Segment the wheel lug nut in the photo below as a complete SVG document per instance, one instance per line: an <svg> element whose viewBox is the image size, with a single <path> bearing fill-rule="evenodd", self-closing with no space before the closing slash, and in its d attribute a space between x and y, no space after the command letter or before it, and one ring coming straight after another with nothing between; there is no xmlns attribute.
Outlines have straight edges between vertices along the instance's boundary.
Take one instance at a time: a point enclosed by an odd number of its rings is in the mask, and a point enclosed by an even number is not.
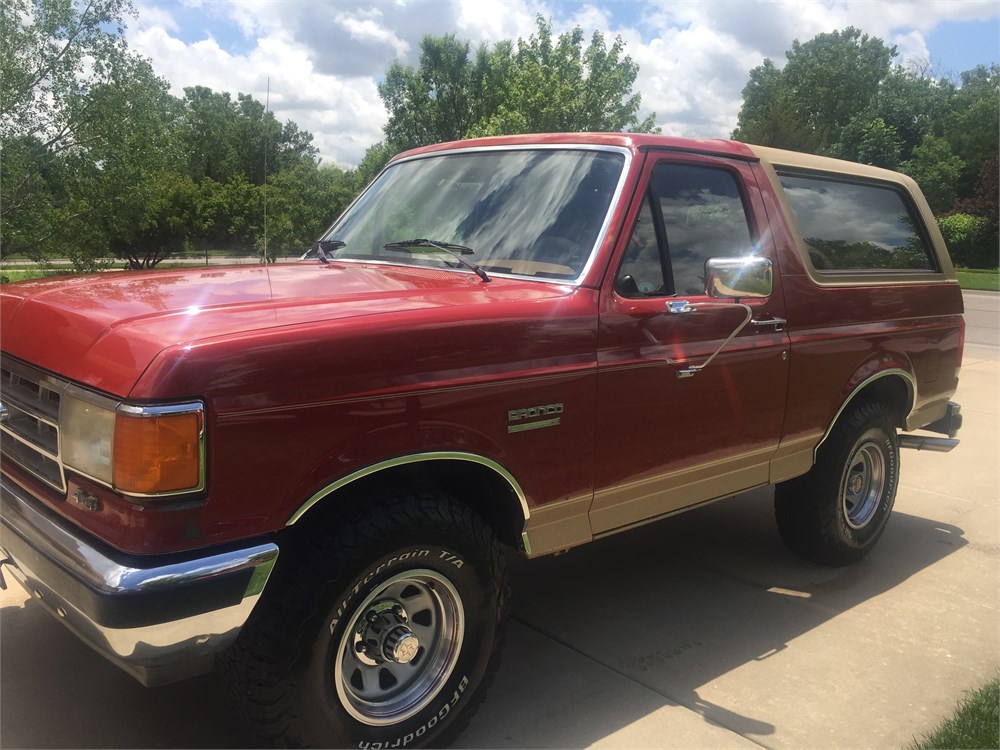
<svg viewBox="0 0 1000 750"><path fill-rule="evenodd" d="M396 617L402 620L405 620L405 613L403 609L400 605L394 605L393 612Z"/></svg>
<svg viewBox="0 0 1000 750"><path fill-rule="evenodd" d="M378 614L374 611L370 611L366 616L366 619L369 624L373 624L377 622L379 618Z"/></svg>

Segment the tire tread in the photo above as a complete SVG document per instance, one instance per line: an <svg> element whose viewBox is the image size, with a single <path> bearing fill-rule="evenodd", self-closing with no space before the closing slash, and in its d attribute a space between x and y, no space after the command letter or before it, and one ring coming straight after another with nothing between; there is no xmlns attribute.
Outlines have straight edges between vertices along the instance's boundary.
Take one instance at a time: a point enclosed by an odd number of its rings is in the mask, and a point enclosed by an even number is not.
<svg viewBox="0 0 1000 750"><path fill-rule="evenodd" d="M309 747L295 709L295 665L309 656L301 646L305 630L322 614L317 591L336 591L344 570L350 570L373 547L388 540L395 533L418 526L446 527L460 531L467 538L475 540L497 585L497 638L482 681L455 720L434 737L435 744L444 746L461 732L484 700L500 660L510 599L510 585L505 556L488 525L470 508L455 499L432 490L399 490L384 495L376 502L353 501L333 519L305 527L296 535L293 549L283 553L262 598L234 645L223 657L222 668L232 706L261 738L276 747Z"/></svg>
<svg viewBox="0 0 1000 750"><path fill-rule="evenodd" d="M871 427L878 427L895 438L895 430L891 416L886 406L878 401L864 401L849 408L837 423L826 441L819 449L816 463L808 473L778 485L775 491L775 515L780 535L787 546L801 557L824 565L841 566L857 561L869 552L884 531L889 515L879 521L880 525L862 545L846 544L841 531L840 482L844 464L857 437ZM898 446L895 446L888 490L894 495L898 481Z"/></svg>

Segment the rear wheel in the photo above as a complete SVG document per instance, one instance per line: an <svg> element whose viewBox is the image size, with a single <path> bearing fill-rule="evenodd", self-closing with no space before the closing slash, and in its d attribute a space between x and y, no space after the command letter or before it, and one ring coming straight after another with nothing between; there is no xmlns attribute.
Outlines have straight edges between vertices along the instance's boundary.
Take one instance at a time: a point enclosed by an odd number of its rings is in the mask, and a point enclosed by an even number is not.
<svg viewBox="0 0 1000 750"><path fill-rule="evenodd" d="M898 482L899 464L898 438L890 415L883 405L873 402L865 402L848 408L818 452L816 463L809 473L779 485L775 493L775 509L779 532L788 547L804 558L828 565L843 565L859 559L870 551L883 532L893 506Z"/></svg>
<svg viewBox="0 0 1000 750"><path fill-rule="evenodd" d="M472 511L444 494L402 494L386 496L341 518L334 528L309 529L265 590L265 597L228 656L226 670L236 703L262 735L275 744L287 746L415 747L446 744L462 729L481 700L497 665L510 593L504 557L488 526Z"/></svg>

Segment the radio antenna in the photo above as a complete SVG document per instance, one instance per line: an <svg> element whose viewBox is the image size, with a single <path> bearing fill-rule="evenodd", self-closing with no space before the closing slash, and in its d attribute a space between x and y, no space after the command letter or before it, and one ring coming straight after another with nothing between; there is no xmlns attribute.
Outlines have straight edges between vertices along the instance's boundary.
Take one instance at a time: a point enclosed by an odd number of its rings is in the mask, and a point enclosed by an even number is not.
<svg viewBox="0 0 1000 750"><path fill-rule="evenodd" d="M267 251L267 189L268 167L267 161L269 124L268 120L269 110L269 99L270 79L268 75L267 82L265 105L264 128L263 180L263 263L266 264L270 261Z"/></svg>

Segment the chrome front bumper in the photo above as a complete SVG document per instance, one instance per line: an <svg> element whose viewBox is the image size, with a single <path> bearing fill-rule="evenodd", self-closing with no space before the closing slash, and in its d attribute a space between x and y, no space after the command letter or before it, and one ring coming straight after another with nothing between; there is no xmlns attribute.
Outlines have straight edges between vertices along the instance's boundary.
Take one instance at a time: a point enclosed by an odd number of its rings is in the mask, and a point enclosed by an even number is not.
<svg viewBox="0 0 1000 750"><path fill-rule="evenodd" d="M146 685L160 685L210 670L217 654L232 644L259 598L278 555L278 546L270 541L237 548L219 548L196 555L144 556L124 555L97 542L87 540L41 508L29 495L4 477L0 479L0 574L10 574L37 600L83 640Z"/></svg>

